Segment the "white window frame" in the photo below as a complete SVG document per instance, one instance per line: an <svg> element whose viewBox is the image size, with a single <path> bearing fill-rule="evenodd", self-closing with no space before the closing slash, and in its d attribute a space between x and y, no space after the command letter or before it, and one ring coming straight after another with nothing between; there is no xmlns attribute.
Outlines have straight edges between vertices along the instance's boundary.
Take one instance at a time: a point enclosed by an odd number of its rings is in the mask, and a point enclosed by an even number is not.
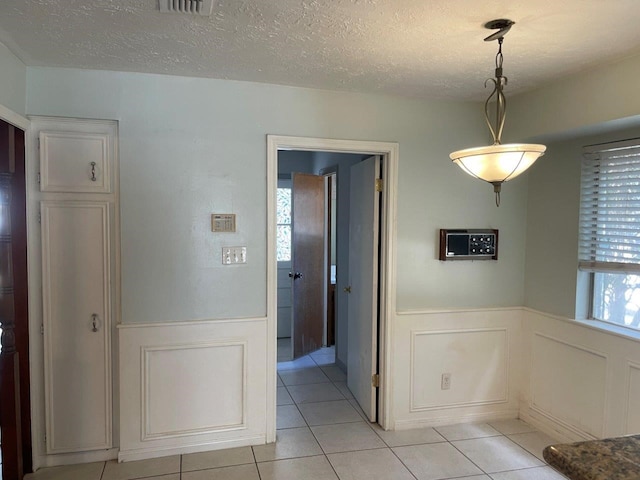
<svg viewBox="0 0 640 480"><path fill-rule="evenodd" d="M640 138L618 142L588 146L583 149L583 168L581 185L580 200L579 259L578 265L579 271L578 282L587 284L588 293L583 300L586 304L584 310L588 319L626 328L636 332L640 331L640 327L627 326L621 318L619 321L595 317L594 308L596 289L596 274L607 273L630 275L640 275L640 246L632 245L629 250L637 256L638 260L623 259L619 262L615 257L621 251L614 246L608 248L598 232L608 223L612 224L616 223L615 217L602 220L603 215L596 205L590 220L587 216L585 205L586 200L593 202L599 199L598 191L590 194L589 190L595 190L595 173L586 173L585 166L586 162L592 162L624 152L628 152L638 156L638 169L640 173ZM640 233L640 217L637 224L633 223L631 231ZM611 241L611 233L607 237L611 246L616 240ZM620 235L616 238L620 239L624 236L619 231ZM636 187L640 192L640 184Z"/></svg>

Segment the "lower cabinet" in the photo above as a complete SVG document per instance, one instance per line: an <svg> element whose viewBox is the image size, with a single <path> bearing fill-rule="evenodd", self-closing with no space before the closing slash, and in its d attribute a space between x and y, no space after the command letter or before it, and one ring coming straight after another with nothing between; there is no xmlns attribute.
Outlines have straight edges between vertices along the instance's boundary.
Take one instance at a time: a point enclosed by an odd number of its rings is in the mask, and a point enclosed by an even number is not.
<svg viewBox="0 0 640 480"><path fill-rule="evenodd" d="M41 212L43 310L45 374L46 449L49 454L111 448L112 444L111 347L111 298L110 203L106 201L41 201Z"/></svg>

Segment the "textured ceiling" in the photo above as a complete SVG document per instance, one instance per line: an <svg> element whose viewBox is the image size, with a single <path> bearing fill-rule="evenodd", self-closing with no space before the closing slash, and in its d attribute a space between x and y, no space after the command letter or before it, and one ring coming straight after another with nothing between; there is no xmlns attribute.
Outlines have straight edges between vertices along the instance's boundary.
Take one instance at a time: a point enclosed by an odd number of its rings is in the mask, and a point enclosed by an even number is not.
<svg viewBox="0 0 640 480"><path fill-rule="evenodd" d="M242 80L328 89L392 94L443 99L478 100L486 97L483 80L492 75L497 42L482 42L489 32L481 26L493 18L509 18L517 22L504 40L504 69L509 81L507 95L528 90L562 76L640 52L640 0L369 0L214 0L212 16L206 17L159 13L157 0L0 0L0 40L29 66L51 66L143 72Z"/></svg>

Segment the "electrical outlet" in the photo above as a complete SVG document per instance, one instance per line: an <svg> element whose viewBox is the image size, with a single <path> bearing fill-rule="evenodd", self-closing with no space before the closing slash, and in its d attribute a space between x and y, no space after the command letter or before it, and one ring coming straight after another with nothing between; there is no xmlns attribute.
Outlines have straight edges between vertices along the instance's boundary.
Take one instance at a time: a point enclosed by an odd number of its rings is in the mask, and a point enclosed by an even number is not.
<svg viewBox="0 0 640 480"><path fill-rule="evenodd" d="M450 389L451 385L451 374L449 373L443 373L441 379L441 390L446 390Z"/></svg>

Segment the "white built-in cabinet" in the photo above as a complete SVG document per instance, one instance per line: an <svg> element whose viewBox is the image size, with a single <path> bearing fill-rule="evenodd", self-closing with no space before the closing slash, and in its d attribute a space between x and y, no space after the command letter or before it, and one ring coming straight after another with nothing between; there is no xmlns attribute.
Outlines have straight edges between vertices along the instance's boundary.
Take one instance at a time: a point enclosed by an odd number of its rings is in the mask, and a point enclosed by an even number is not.
<svg viewBox="0 0 640 480"><path fill-rule="evenodd" d="M113 392L112 337L119 309L118 274L118 191L117 122L107 121L32 117L32 133L39 159L38 188L35 194L39 209L41 252L41 280L44 377L45 451L47 455L110 449L113 445Z"/></svg>

